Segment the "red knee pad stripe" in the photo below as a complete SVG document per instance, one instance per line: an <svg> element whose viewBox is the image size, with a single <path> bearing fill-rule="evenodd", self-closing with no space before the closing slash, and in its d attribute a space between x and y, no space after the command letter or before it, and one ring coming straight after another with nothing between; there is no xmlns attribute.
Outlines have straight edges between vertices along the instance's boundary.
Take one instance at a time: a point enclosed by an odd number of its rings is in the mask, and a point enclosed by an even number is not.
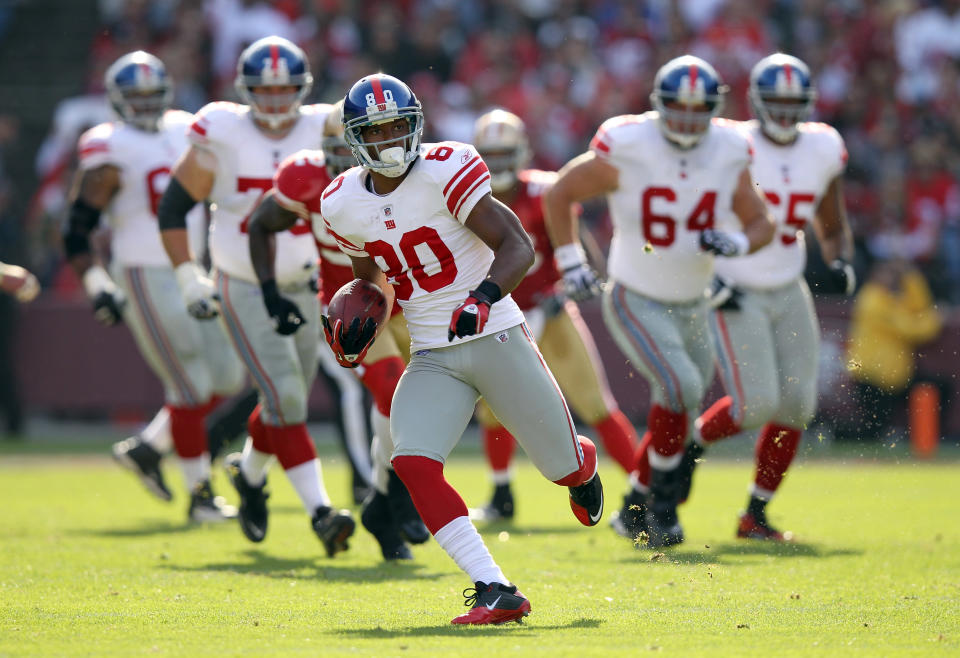
<svg viewBox="0 0 960 658"><path fill-rule="evenodd" d="M485 451L492 470L497 471L502 471L508 469L515 450L515 440L511 433L502 426L498 426L493 428L483 428L483 439Z"/></svg>
<svg viewBox="0 0 960 658"><path fill-rule="evenodd" d="M704 442L708 443L734 435L741 431L740 425L734 420L731 412L733 402L731 396L724 396L700 416L700 434Z"/></svg>
<svg viewBox="0 0 960 658"><path fill-rule="evenodd" d="M652 434L648 431L646 431L635 452L635 466L634 470L637 476L637 480L644 486L649 486L650 480L650 466L648 449L652 441Z"/></svg>
<svg viewBox="0 0 960 658"><path fill-rule="evenodd" d="M249 417L247 425L249 434L252 440L253 448L259 452L267 454L276 454L267 435L266 428L262 421L261 412L261 407L258 403Z"/></svg>
<svg viewBox="0 0 960 658"><path fill-rule="evenodd" d="M433 534L458 517L469 515L467 508L459 493L445 480L443 473L443 463L423 456L402 455L395 457L392 461L393 468L406 486L417 510L427 528Z"/></svg>
<svg viewBox="0 0 960 658"><path fill-rule="evenodd" d="M179 407L169 406L172 439L176 453L179 457L188 459L198 457L207 451L207 434L204 419L206 412L206 404L195 407Z"/></svg>
<svg viewBox="0 0 960 658"><path fill-rule="evenodd" d="M635 449L638 442L635 430L630 422L618 408L606 418L597 423L594 427L608 455L616 461L628 474L633 470Z"/></svg>
<svg viewBox="0 0 960 658"><path fill-rule="evenodd" d="M277 458L285 471L317 458L314 444L304 423L295 425L278 427L272 426L265 426L266 434Z"/></svg>
<svg viewBox="0 0 960 658"><path fill-rule="evenodd" d="M590 439L578 435L584 458L583 462L580 468L564 477L553 482L561 486L573 487L578 486L588 481L595 474L597 467L597 457L596 446Z"/></svg>
<svg viewBox="0 0 960 658"><path fill-rule="evenodd" d="M757 487L772 492L777 490L796 453L801 437L801 430L771 423L763 427L756 445L756 468L755 483Z"/></svg>
<svg viewBox="0 0 960 658"><path fill-rule="evenodd" d="M361 378L362 383L370 391L379 412L385 416L390 416L392 399L401 375L406 367L403 361L399 356L390 356L369 364L364 362L364 373Z"/></svg>
<svg viewBox="0 0 960 658"><path fill-rule="evenodd" d="M648 415L648 430L652 436L651 446L660 456L669 457L675 455L683 450L687 428L687 418L685 412L676 413L658 405L653 405Z"/></svg>

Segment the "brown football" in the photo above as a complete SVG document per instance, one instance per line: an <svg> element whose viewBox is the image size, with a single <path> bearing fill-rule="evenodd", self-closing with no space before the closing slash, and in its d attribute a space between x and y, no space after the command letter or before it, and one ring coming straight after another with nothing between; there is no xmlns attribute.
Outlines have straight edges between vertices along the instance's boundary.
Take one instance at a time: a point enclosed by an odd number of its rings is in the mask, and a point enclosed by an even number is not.
<svg viewBox="0 0 960 658"><path fill-rule="evenodd" d="M376 285L368 281L360 279L354 279L343 286L334 294L329 303L327 313L330 324L334 325L337 319L341 320L344 328L348 327L355 318L360 318L362 325L368 318L372 318L379 327L387 318L387 301L380 288Z"/></svg>

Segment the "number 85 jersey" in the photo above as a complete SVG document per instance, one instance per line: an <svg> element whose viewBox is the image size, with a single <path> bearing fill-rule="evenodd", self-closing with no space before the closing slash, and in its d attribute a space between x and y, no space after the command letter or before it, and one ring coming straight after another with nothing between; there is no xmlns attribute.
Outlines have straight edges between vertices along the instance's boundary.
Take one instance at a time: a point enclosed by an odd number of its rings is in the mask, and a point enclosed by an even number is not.
<svg viewBox="0 0 960 658"><path fill-rule="evenodd" d="M448 347L447 332L452 312L486 276L494 257L492 250L475 234L463 225L477 202L491 191L487 168L473 146L454 142L421 145L419 156L398 188L387 195L378 195L367 187L368 172L359 167L351 169L334 180L321 195L322 220L342 251L348 255L373 259L394 286L397 300L403 310L411 336L411 350ZM493 305L483 333L457 340L461 342L500 332L523 322L523 314L509 294Z"/></svg>

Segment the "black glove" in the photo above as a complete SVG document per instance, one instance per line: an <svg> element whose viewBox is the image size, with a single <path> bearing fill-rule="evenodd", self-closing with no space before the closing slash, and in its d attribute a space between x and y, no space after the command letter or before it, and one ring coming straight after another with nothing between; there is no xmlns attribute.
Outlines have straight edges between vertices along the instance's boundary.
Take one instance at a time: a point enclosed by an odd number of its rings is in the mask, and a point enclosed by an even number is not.
<svg viewBox="0 0 960 658"><path fill-rule="evenodd" d="M456 337L460 338L482 333L490 312L492 305L501 298L500 288L493 282L485 280L474 291L470 291L468 296L453 312L448 330L448 343Z"/></svg>
<svg viewBox="0 0 960 658"><path fill-rule="evenodd" d="M277 288L276 281L272 279L264 282L261 286L265 306L273 323L274 330L281 335L293 335L306 321L295 303L281 295Z"/></svg>
<svg viewBox="0 0 960 658"><path fill-rule="evenodd" d="M123 322L122 311L126 304L126 298L118 288L115 292L101 291L93 298L93 306L95 319L102 325L109 326Z"/></svg>
<svg viewBox="0 0 960 658"><path fill-rule="evenodd" d="M855 291L857 282L855 271L852 265L843 259L836 259L829 265L830 275L837 289L842 293L848 296L852 295Z"/></svg>
<svg viewBox="0 0 960 658"><path fill-rule="evenodd" d="M731 282L719 276L715 276L708 292L708 299L707 303L709 308L717 310L730 311L737 311L741 310L740 300L742 296L743 292Z"/></svg>
<svg viewBox="0 0 960 658"><path fill-rule="evenodd" d="M349 368L357 368L364 359L368 350L375 338L377 329L377 325L374 319L369 317L361 324L361 318L354 318L349 326L344 330L341 319L335 320L332 325L327 316L322 315L321 320L323 325L325 337L335 355L339 365Z"/></svg>
<svg viewBox="0 0 960 658"><path fill-rule="evenodd" d="M749 249L749 243L748 241L745 248L736 240L734 234L712 229L706 229L701 232L699 241L701 249L712 253L719 256L732 257L745 254ZM742 240L746 238L743 234L739 234Z"/></svg>

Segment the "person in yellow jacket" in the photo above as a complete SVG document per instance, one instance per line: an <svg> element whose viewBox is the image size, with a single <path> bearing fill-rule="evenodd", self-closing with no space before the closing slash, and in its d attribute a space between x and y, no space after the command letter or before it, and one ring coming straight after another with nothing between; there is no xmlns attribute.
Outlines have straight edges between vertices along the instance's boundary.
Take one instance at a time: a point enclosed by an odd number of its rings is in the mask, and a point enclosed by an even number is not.
<svg viewBox="0 0 960 658"><path fill-rule="evenodd" d="M917 347L936 338L942 328L942 318L935 305L929 286L921 273L904 261L882 261L875 265L868 280L856 295L847 348L847 367L856 386L859 422L856 430L859 437L873 439L889 433L891 416L905 401L914 376Z"/></svg>

